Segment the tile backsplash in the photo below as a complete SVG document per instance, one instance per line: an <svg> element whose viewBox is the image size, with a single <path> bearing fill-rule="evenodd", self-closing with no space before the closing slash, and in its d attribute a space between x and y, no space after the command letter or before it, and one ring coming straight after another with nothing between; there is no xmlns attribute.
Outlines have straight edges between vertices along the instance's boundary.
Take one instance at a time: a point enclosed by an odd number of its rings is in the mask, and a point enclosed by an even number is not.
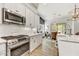
<svg viewBox="0 0 79 59"><path fill-rule="evenodd" d="M37 28L33 28L33 29L22 26L14 25L9 24L11 25L5 24L0 24L0 37L4 36L15 35L25 34L29 35L33 34L37 34Z"/></svg>
<svg viewBox="0 0 79 59"><path fill-rule="evenodd" d="M26 34L26 32L25 27L16 25L10 25L4 24L0 24L0 37L3 36L15 35L22 34Z"/></svg>

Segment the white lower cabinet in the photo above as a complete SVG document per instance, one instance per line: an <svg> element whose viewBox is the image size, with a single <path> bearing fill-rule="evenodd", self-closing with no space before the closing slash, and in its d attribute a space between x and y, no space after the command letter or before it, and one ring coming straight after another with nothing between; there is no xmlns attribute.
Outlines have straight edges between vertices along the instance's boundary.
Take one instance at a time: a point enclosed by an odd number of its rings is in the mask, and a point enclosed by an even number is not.
<svg viewBox="0 0 79 59"><path fill-rule="evenodd" d="M6 44L5 43L1 43L0 46L0 56L6 56Z"/></svg>
<svg viewBox="0 0 79 59"><path fill-rule="evenodd" d="M72 41L68 41L73 39L66 40L63 40L63 42L60 38L58 41L59 56L79 56L79 42ZM75 38L74 40L76 40ZM63 38L62 37L62 39L63 39Z"/></svg>
<svg viewBox="0 0 79 59"><path fill-rule="evenodd" d="M34 50L35 46L34 47L35 43L34 37L31 37L30 40L30 52L32 52Z"/></svg>
<svg viewBox="0 0 79 59"><path fill-rule="evenodd" d="M30 52L31 52L35 49L41 44L42 44L41 40L42 42L42 36L40 35L34 35L36 36L31 36L30 39Z"/></svg>

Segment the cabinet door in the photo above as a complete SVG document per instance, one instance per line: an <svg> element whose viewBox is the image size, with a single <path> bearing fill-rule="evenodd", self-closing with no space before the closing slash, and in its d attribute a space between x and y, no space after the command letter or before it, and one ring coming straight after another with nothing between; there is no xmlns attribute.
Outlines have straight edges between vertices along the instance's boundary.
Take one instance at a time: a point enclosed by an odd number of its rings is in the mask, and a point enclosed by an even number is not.
<svg viewBox="0 0 79 59"><path fill-rule="evenodd" d="M39 27L39 17L36 13L35 18L35 26L36 28Z"/></svg>
<svg viewBox="0 0 79 59"><path fill-rule="evenodd" d="M0 3L0 25L2 22L2 11L3 5L4 4Z"/></svg>
<svg viewBox="0 0 79 59"><path fill-rule="evenodd" d="M17 4L15 3L5 3L4 6L4 8L6 8L14 12L17 10Z"/></svg>
<svg viewBox="0 0 79 59"><path fill-rule="evenodd" d="M36 37L35 35L35 44L37 48L42 42L40 41L42 40L41 35L37 35Z"/></svg>
<svg viewBox="0 0 79 59"><path fill-rule="evenodd" d="M58 42L59 54L61 56L79 56L79 44L75 42L76 43L73 42L61 41Z"/></svg>
<svg viewBox="0 0 79 59"><path fill-rule="evenodd" d="M39 37L39 45L42 44L42 38L43 40L42 35L39 35L38 39Z"/></svg>
<svg viewBox="0 0 79 59"><path fill-rule="evenodd" d="M35 15L31 10L30 14L30 18L31 22L30 20L31 24L31 27L34 28L35 28Z"/></svg>
<svg viewBox="0 0 79 59"><path fill-rule="evenodd" d="M0 44L0 49L1 47L0 52L0 56L5 56L6 54L6 45L7 44L4 43Z"/></svg>
<svg viewBox="0 0 79 59"><path fill-rule="evenodd" d="M39 46L40 42L39 38L37 37L39 36L33 36L35 37L31 37L30 42L30 52L31 52L36 48Z"/></svg>
<svg viewBox="0 0 79 59"><path fill-rule="evenodd" d="M10 10L19 14L23 16L25 16L25 6L20 3L5 3L4 6L4 8L6 8Z"/></svg>
<svg viewBox="0 0 79 59"><path fill-rule="evenodd" d="M34 50L35 46L35 42L34 37L31 37L30 40L30 52L32 52Z"/></svg>
<svg viewBox="0 0 79 59"><path fill-rule="evenodd" d="M31 14L29 9L30 8L26 7L26 26L29 27L30 27L31 22L31 18L30 20L31 17L30 14Z"/></svg>
<svg viewBox="0 0 79 59"><path fill-rule="evenodd" d="M35 48L37 48L39 44L38 40L39 42L39 40L38 36L35 36Z"/></svg>
<svg viewBox="0 0 79 59"><path fill-rule="evenodd" d="M25 14L25 9L26 7L20 3L17 3L17 10L16 10L20 15L25 16L26 12Z"/></svg>

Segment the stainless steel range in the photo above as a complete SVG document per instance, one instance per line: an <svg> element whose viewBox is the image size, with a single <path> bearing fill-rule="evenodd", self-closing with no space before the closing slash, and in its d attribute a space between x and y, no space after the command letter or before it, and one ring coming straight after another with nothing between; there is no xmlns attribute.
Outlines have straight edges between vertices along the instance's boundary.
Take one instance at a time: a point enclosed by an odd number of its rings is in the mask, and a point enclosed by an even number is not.
<svg viewBox="0 0 79 59"><path fill-rule="evenodd" d="M19 56L24 55L24 53L27 55L29 55L29 43L30 39L28 35L19 35L15 36L11 36L1 37L1 38L6 40L7 41L6 46L7 46L6 51L7 54L5 55L10 56Z"/></svg>

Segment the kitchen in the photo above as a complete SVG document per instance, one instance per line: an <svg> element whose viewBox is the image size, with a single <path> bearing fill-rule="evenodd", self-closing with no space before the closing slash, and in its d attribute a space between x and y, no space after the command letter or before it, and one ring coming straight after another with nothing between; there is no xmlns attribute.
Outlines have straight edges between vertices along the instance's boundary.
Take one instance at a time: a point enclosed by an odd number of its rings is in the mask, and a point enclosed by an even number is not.
<svg viewBox="0 0 79 59"><path fill-rule="evenodd" d="M31 8L31 4L15 3L0 3L0 49L1 47L0 52L0 56L19 56L23 55L21 56L27 55L25 56L31 55L29 54L39 46L42 44L42 42L41 44L43 38L44 32L45 31L41 29L41 27L44 28L44 23L43 21L41 25L40 22L40 17L37 13L37 9L36 11L32 6Z"/></svg>
<svg viewBox="0 0 79 59"><path fill-rule="evenodd" d="M79 43L78 38L79 38L78 34L79 36L79 26L78 28L79 22L79 4L71 3L62 4L58 3L49 3L51 4L47 3L43 4L45 3L0 3L0 49L1 47L0 52L0 56L70 56L74 55L76 56L78 55L79 57L79 51L78 53L79 46L78 48L79 44L77 43Z"/></svg>

